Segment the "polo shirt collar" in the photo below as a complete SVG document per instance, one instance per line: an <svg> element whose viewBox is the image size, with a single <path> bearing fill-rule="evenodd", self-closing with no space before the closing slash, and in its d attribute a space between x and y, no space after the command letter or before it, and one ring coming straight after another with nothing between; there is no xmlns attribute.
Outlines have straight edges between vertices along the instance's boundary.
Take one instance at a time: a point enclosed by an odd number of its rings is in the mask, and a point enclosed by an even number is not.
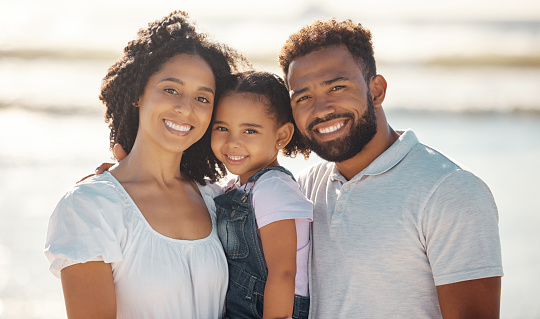
<svg viewBox="0 0 540 319"><path fill-rule="evenodd" d="M400 136L385 152L380 155L366 168L361 172L354 176L350 181L358 180L365 175L377 175L385 173L399 163L419 141L415 134L411 129L407 129L407 130L399 132ZM333 165L333 169L331 177L334 181L338 180L343 183L347 182L338 169L334 162Z"/></svg>

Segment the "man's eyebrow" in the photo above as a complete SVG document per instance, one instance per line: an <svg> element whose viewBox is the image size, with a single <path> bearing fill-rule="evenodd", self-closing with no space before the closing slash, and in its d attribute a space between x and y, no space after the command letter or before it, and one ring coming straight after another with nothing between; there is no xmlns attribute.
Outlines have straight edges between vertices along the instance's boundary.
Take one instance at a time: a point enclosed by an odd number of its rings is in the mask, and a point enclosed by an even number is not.
<svg viewBox="0 0 540 319"><path fill-rule="evenodd" d="M181 80L177 78L169 77L171 78L166 78L158 82L163 82L170 81L176 83L180 85L184 85L185 83ZM198 88L198 90L205 91L215 95L215 93L211 88L203 86L202 86Z"/></svg>
<svg viewBox="0 0 540 319"><path fill-rule="evenodd" d="M327 86L339 81L347 81L351 80L347 77L336 77L336 78L329 80L321 82L321 83L323 86Z"/></svg>
<svg viewBox="0 0 540 319"><path fill-rule="evenodd" d="M322 87L323 86L327 86L339 81L350 81L350 78L342 76L340 76L335 78L321 82ZM293 92L291 95L291 100L295 98L296 96L301 94L307 91L309 89L306 87L296 91L292 90Z"/></svg>
<svg viewBox="0 0 540 319"><path fill-rule="evenodd" d="M302 94L308 90L308 88L306 87L301 89L300 89L296 91L292 90L294 92L291 95L290 99L292 100L297 96L301 94Z"/></svg>

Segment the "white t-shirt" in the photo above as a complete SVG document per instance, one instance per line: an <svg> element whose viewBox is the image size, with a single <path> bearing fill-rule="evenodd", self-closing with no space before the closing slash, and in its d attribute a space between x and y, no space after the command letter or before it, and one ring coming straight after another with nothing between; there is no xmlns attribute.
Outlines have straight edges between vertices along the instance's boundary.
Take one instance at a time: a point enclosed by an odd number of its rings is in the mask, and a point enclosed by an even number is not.
<svg viewBox="0 0 540 319"><path fill-rule="evenodd" d="M309 318L441 318L436 286L463 281L503 275L496 204L488 188L479 178L435 150L420 143L412 131L405 131L393 145L371 163L368 167L348 181L340 173L334 163L324 161L314 166L299 178L300 188L314 204L310 290L311 306Z"/></svg>
<svg viewBox="0 0 540 319"><path fill-rule="evenodd" d="M111 264L117 300L117 318L222 318L228 279L227 261L216 231L214 196L219 195L220 187L216 185L198 186L212 218L212 230L209 236L198 240L181 240L169 238L155 231L148 223L120 183L110 173L106 172L79 183L61 199L51 217L47 237L45 253L51 264L50 270L56 277L60 277L60 271L70 265L92 261L103 261Z"/></svg>
<svg viewBox="0 0 540 319"><path fill-rule="evenodd" d="M310 223L313 217L313 204L300 192L298 184L287 174L276 170L270 170L261 176L257 181L252 191L253 197L253 205L258 228L261 228L273 222L290 219L295 219L297 236L297 254L296 258L297 270L295 280L295 294L303 296L308 296L308 269L310 238L309 232L310 228ZM247 183L247 185L236 186L241 190L249 191L254 183Z"/></svg>

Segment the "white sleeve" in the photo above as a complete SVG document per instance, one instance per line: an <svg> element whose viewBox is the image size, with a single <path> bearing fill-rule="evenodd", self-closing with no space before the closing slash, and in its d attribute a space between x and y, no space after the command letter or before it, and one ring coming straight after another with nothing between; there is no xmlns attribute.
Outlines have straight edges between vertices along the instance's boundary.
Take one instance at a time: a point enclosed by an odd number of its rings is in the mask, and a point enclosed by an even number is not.
<svg viewBox="0 0 540 319"><path fill-rule="evenodd" d="M56 277L60 278L60 271L64 268L71 265L91 261L103 261L107 263L118 262L123 260L121 245L122 238L126 233L122 217L121 204L112 202L110 197L104 196L84 185L77 186L61 199L50 218L45 248L45 253L50 263L50 270Z"/></svg>
<svg viewBox="0 0 540 319"><path fill-rule="evenodd" d="M313 214L313 204L300 191L298 185L290 176L285 173L272 171L265 174L256 182L253 192L253 204L258 227L261 228L273 222L288 219L305 219L312 222Z"/></svg>
<svg viewBox="0 0 540 319"><path fill-rule="evenodd" d="M501 252L498 224L498 212L492 194L485 183L470 172L464 171L456 171L442 181L435 191L424 209L425 217L423 225L426 242L426 250L436 285L441 285L464 281L503 275Z"/></svg>

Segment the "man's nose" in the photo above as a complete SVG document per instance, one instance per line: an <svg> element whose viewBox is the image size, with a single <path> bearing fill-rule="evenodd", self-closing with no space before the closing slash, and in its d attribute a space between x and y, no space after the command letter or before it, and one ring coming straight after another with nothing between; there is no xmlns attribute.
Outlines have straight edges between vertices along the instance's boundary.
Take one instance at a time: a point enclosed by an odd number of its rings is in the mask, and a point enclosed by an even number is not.
<svg viewBox="0 0 540 319"><path fill-rule="evenodd" d="M324 96L317 96L315 99L313 112L314 116L318 117L319 118L323 118L335 112L335 107L333 101Z"/></svg>

